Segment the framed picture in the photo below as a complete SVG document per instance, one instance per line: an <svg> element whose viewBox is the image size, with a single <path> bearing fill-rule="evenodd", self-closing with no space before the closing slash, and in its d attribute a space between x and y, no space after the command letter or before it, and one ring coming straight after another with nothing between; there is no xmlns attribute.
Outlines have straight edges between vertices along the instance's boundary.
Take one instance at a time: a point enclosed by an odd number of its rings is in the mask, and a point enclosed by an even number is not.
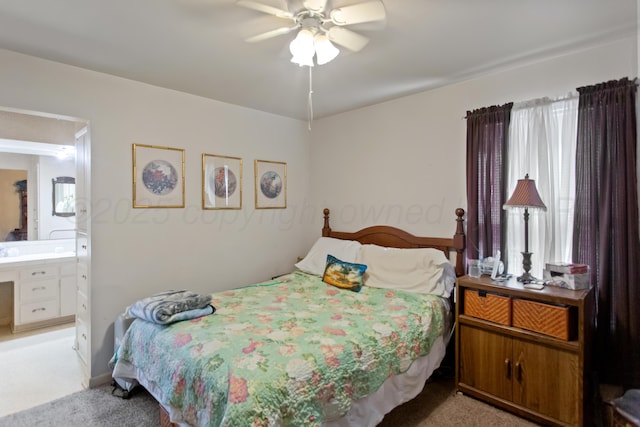
<svg viewBox="0 0 640 427"><path fill-rule="evenodd" d="M185 154L184 149L138 144L133 144L133 208L184 208L185 204L184 164Z"/></svg>
<svg viewBox="0 0 640 427"><path fill-rule="evenodd" d="M241 209L242 205L242 158L215 155L206 153L202 155L202 209Z"/></svg>
<svg viewBox="0 0 640 427"><path fill-rule="evenodd" d="M265 209L286 208L286 163L262 160L255 160L255 205L256 209Z"/></svg>

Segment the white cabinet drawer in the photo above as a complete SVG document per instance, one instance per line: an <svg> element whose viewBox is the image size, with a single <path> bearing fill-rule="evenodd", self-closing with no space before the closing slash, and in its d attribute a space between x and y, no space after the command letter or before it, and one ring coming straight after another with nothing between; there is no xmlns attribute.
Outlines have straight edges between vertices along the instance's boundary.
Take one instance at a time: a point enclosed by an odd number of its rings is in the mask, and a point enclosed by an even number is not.
<svg viewBox="0 0 640 427"><path fill-rule="evenodd" d="M86 295L81 293L77 293L76 308L76 318L88 323L89 318L88 311L88 303Z"/></svg>
<svg viewBox="0 0 640 427"><path fill-rule="evenodd" d="M86 363L88 362L88 333L86 325L81 319L77 319L76 324L76 335L77 351L82 360Z"/></svg>
<svg viewBox="0 0 640 427"><path fill-rule="evenodd" d="M53 318L58 316L58 300L55 299L31 303L20 305L20 323L30 323Z"/></svg>
<svg viewBox="0 0 640 427"><path fill-rule="evenodd" d="M59 292L57 276L53 278L45 280L29 281L20 282L20 304L22 305L25 303L40 300L50 299L52 298L57 299Z"/></svg>
<svg viewBox="0 0 640 427"><path fill-rule="evenodd" d="M76 236L76 253L78 258L82 260L83 259L85 259L88 255L88 239L85 233L77 233Z"/></svg>
<svg viewBox="0 0 640 427"><path fill-rule="evenodd" d="M77 263L77 285L78 291L84 294L84 295L88 295L88 270L86 264L82 263Z"/></svg>
<svg viewBox="0 0 640 427"><path fill-rule="evenodd" d="M29 268L21 269L19 272L19 278L21 281L32 280L37 280L46 278L57 277L58 275L59 265L40 265Z"/></svg>

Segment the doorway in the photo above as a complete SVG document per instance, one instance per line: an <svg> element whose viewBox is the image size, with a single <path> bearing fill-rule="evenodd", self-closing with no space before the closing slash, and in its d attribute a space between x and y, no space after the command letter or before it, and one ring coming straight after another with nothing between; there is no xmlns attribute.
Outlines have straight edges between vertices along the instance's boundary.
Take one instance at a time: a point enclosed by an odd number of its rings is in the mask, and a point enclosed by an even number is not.
<svg viewBox="0 0 640 427"><path fill-rule="evenodd" d="M3 203L3 210L9 206L15 207L16 213L6 229L24 231L20 234L23 245L46 245L50 241L57 245L62 242L74 249L78 260L78 230L82 231L83 246L85 253L88 240L87 189L89 158L89 133L87 120L51 114L0 107L0 170L22 170L26 175L28 189L25 201L19 203L17 196L8 199L11 203ZM63 372L72 373L79 372L80 378L67 388L70 393L87 387L89 376L88 361L78 357L78 321L16 334L11 332L11 323L14 318L14 303L0 304L0 358L12 356L12 360L16 360L16 353L23 352L17 359L30 360L34 357L50 358L57 347L62 353L58 358L60 366L51 375ZM78 213L76 209L66 207L61 216L53 205L56 198L55 183L63 181L59 178L63 176L67 200L71 197L69 185L70 177L82 192L83 214ZM13 282L0 284L0 295L3 301L14 301ZM52 393L43 399L56 399L64 389L52 384ZM88 286L88 261L85 255L83 259L83 276ZM0 237L0 249L10 246L3 233ZM78 308L75 291L71 297L77 320ZM25 370L4 366L18 375ZM84 311L89 310L86 299L83 303ZM15 218L24 219L24 223L16 224ZM44 403L34 398L33 404ZM86 318L83 328L88 328L88 322ZM33 356L28 356L32 350L37 350ZM79 145L80 155L75 155ZM13 231L12 236L19 235Z"/></svg>

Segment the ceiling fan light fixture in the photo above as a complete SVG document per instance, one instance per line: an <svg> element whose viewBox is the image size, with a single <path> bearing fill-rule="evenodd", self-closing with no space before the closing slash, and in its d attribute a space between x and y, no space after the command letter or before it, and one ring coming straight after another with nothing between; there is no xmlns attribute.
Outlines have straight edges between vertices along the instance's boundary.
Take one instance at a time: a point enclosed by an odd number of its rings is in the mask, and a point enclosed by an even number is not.
<svg viewBox="0 0 640 427"><path fill-rule="evenodd" d="M315 53L314 42L314 37L311 31L305 29L301 29L295 39L291 42L289 46L292 57L291 62L298 64L300 66L306 65L307 66L313 66L313 57Z"/></svg>
<svg viewBox="0 0 640 427"><path fill-rule="evenodd" d="M322 65L327 63L335 59L340 52L340 50L334 46L325 34L319 34L314 37L316 58L318 65Z"/></svg>
<svg viewBox="0 0 640 427"><path fill-rule="evenodd" d="M303 56L293 56L291 60L291 62L296 64L301 67L304 66L314 67L313 57Z"/></svg>

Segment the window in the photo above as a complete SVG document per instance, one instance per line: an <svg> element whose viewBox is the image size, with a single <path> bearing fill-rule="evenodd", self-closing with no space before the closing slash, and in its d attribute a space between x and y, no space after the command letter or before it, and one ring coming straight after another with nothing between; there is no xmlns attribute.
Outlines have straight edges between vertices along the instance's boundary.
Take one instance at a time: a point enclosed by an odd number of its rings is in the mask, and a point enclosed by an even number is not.
<svg viewBox="0 0 640 427"><path fill-rule="evenodd" d="M516 105L512 108L507 155L507 172L506 179L507 197L513 192L518 179L522 179L528 173L530 178L535 180L538 191L547 208L546 212L539 210L529 210L529 250L532 254L532 262L531 275L541 279L545 261L559 261L570 262L572 257L573 219L575 195L575 163L577 128L578 97L554 101L543 99ZM506 258L507 272L518 276L522 271L522 256L520 252L524 250L524 228L523 211L510 209L507 213L506 230L506 248L511 248Z"/></svg>

